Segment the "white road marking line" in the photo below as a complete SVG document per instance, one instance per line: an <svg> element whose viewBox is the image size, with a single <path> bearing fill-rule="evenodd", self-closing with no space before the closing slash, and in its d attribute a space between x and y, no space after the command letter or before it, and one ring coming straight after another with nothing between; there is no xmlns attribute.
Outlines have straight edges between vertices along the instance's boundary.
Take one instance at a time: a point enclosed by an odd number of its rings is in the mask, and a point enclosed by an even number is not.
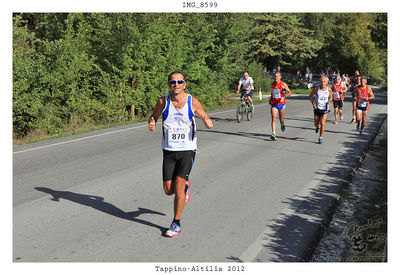
<svg viewBox="0 0 400 275"><path fill-rule="evenodd" d="M19 151L13 152L13 154L17 154L27 152L33 151L45 148L52 147L58 145L65 144L78 141L84 140L100 136L102 136L119 132L135 129L140 128L147 126L147 124L146 124L144 125L143 125L127 128L113 131L99 134L94 135L80 138L75 139L56 143L42 146L28 149L23 150Z"/></svg>
<svg viewBox="0 0 400 275"><path fill-rule="evenodd" d="M100 136L102 136L119 132L135 129L148 126L145 124L143 125L137 126L123 129L104 133L99 134L85 137L57 143L42 146L23 150L19 151L13 152L13 154L18 154L27 152L34 151L59 145L70 143L74 142L88 139ZM230 109L232 110L227 110L212 112L208 113L211 115L218 114L235 111L237 109ZM264 104L259 104L262 105Z"/></svg>

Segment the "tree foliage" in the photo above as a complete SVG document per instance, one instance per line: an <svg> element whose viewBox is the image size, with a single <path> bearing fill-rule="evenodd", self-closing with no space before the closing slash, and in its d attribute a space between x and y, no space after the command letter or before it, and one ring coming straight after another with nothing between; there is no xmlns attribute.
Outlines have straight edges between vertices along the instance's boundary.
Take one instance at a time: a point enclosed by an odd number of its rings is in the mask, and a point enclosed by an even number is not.
<svg viewBox="0 0 400 275"><path fill-rule="evenodd" d="M279 65L285 72L308 66L314 70L329 68L350 72L356 69L370 76L383 77L386 72L387 40L387 14L304 14L174 13L17 13L13 15L13 129L15 138L22 137L31 131L39 129L51 134L83 125L112 123L130 119L131 104L136 106L136 115L144 116L151 112L158 98L168 91L167 76L171 71L180 70L186 73L188 91L200 100L206 108L214 108L223 104L230 91L234 90L244 70L248 70L254 78L257 87L267 87L269 82L263 78L262 70L265 65L270 69Z"/></svg>
<svg viewBox="0 0 400 275"><path fill-rule="evenodd" d="M321 42L312 38L313 31L303 27L299 19L296 15L286 14L268 14L266 15L258 15L255 20L255 26L252 31L253 41L253 51L254 53L262 63L267 63L269 58L274 61L269 63L274 67L285 65L290 65L306 61L306 60L316 56L316 53L322 46Z"/></svg>
<svg viewBox="0 0 400 275"><path fill-rule="evenodd" d="M386 74L387 54L387 14L359 13L337 13L323 14L318 13L314 14L307 14L300 16L306 27L311 28L315 25L316 31L313 36L324 44L318 52L316 57L311 60L310 65L319 71L327 69L345 72L352 74L357 70L370 77L380 78L384 78Z"/></svg>

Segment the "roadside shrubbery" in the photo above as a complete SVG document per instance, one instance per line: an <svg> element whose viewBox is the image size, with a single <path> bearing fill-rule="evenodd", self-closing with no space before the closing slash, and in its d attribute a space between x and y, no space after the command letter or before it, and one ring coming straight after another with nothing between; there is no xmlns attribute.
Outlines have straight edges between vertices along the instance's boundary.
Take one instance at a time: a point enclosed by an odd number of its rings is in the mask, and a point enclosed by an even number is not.
<svg viewBox="0 0 400 275"><path fill-rule="evenodd" d="M323 27L328 21L320 21L327 17L333 22L340 19L344 22L352 22L353 14L345 15L330 14L322 17L318 14L274 14L198 13L14 13L13 18L13 138L19 139L32 132L56 134L85 126L117 123L130 120L133 116L142 117L150 113L158 98L168 91L167 77L170 72L180 70L186 74L188 91L200 100L207 110L223 106L230 92L235 91L239 79L247 69L255 81L254 87L265 92L270 89L271 79L262 74L265 65L269 71L280 65L283 72L293 71L308 64L319 70L319 63L332 64L332 60L339 62L335 66L350 64L349 60L363 60L364 55L374 62L365 67L371 72L383 72L382 67L377 65L376 59L379 55L385 60L385 51L377 53L376 49L384 47L386 15L362 15L364 26L357 26L363 31L370 26L380 26L370 30L380 40L374 41L370 40L367 32L364 36L369 50L365 53L360 48L356 53L360 58L356 59L352 56L340 56L340 49L330 49L338 53L335 57L319 55L322 44L329 53L330 37L323 29L311 30L315 20ZM288 85L293 89L307 88L305 83L293 81ZM285 22L286 29L275 29L276 22ZM341 33L344 42L346 33ZM131 113L133 104L135 113Z"/></svg>

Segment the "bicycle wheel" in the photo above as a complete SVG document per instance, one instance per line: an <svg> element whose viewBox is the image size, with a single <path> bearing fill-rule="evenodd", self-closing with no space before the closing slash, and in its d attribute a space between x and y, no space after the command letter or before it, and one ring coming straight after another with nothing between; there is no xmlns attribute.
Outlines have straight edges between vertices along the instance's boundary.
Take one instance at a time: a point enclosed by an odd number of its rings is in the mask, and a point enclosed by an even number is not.
<svg viewBox="0 0 400 275"><path fill-rule="evenodd" d="M243 118L244 112L244 107L242 103L240 103L237 108L236 113L236 117L239 124L240 122Z"/></svg>
<svg viewBox="0 0 400 275"><path fill-rule="evenodd" d="M247 106L246 110L247 112L247 120L250 121L251 121L253 116L254 110L251 106Z"/></svg>

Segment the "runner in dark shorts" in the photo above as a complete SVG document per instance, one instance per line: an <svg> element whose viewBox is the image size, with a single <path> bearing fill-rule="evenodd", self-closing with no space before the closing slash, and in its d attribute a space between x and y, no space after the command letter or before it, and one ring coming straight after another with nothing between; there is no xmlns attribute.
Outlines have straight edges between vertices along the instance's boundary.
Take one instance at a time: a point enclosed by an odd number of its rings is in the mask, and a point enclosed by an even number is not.
<svg viewBox="0 0 400 275"><path fill-rule="evenodd" d="M162 116L162 131L163 167L163 184L164 192L168 195L175 195L174 204L174 217L169 230L164 234L169 237L177 237L181 231L180 219L185 205L189 202L191 181L189 179L190 172L194 163L195 153L197 149L197 134L194 114L196 114L204 123L207 128L212 128L213 124L211 120L205 112L200 102L189 94L185 93L186 81L184 74L178 70L169 75L168 80L169 92L159 99L153 113L148 120L148 127L150 131L154 131L156 127L156 123L159 117Z"/></svg>
<svg viewBox="0 0 400 275"><path fill-rule="evenodd" d="M328 78L325 76L323 76L320 81L320 85L314 87L310 95L310 100L313 106L315 131L317 133L319 133L318 143L321 144L323 143L323 135L325 131L326 120L329 112L329 106L332 99L332 91L330 87L328 87Z"/></svg>
<svg viewBox="0 0 400 275"><path fill-rule="evenodd" d="M360 135L362 135L365 127L368 114L370 105L369 101L375 98L374 94L372 90L367 84L367 79L364 75L362 78L361 76L361 84L357 88L356 94L357 110L356 123L357 121L357 130L360 130Z"/></svg>
<svg viewBox="0 0 400 275"><path fill-rule="evenodd" d="M163 150L163 181L168 181L173 179L178 176L185 179L187 182L189 179L189 175L191 171L194 161L196 152L191 150L187 151L173 151Z"/></svg>

